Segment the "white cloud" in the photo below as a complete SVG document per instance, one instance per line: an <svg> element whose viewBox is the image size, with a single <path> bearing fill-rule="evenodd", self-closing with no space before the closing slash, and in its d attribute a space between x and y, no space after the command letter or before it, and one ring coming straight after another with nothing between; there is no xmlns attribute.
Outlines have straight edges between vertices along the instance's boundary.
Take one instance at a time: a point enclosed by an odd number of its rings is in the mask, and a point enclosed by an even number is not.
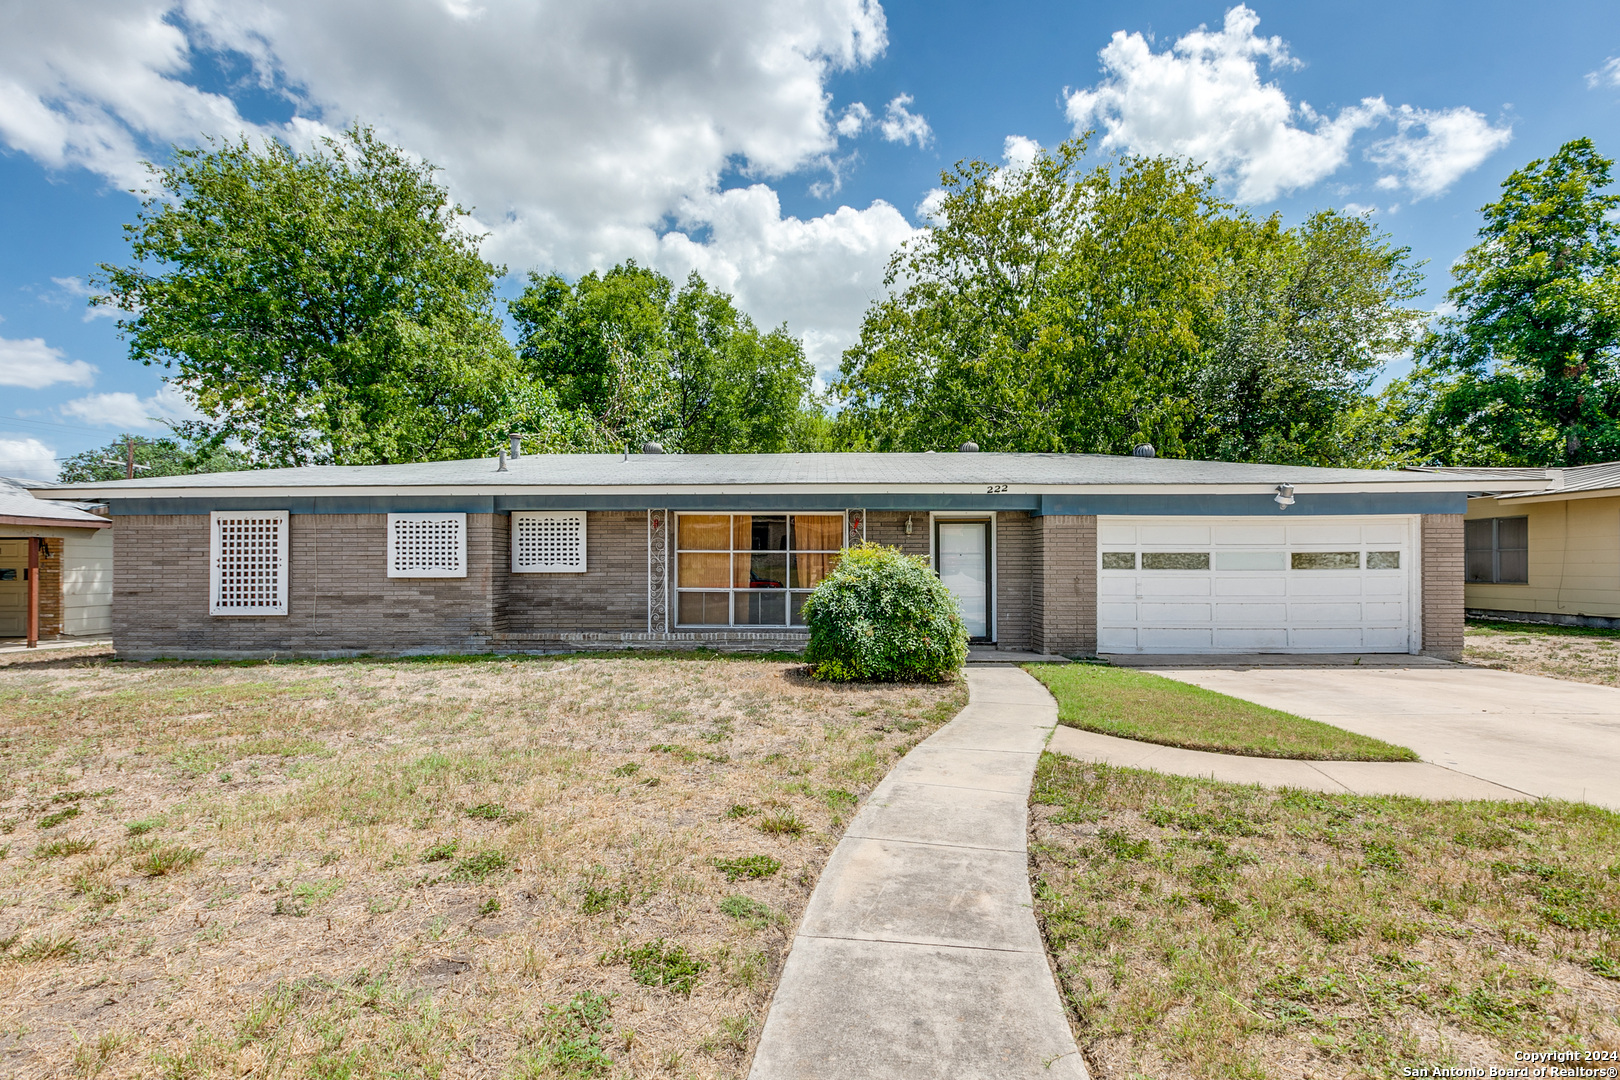
<svg viewBox="0 0 1620 1080"><path fill-rule="evenodd" d="M84 301L84 310L81 321L89 322L97 318L115 318L122 313L117 309L108 305L92 306L87 302L93 291L77 276L51 277L52 282L59 288L61 306L67 306L75 301Z"/></svg>
<svg viewBox="0 0 1620 1080"><path fill-rule="evenodd" d="M1186 155L1233 183L1239 198L1260 203L1318 182L1345 166L1356 134L1394 119L1399 129L1387 149L1395 181L1427 195L1439 190L1507 140L1508 130L1492 128L1469 109L1428 112L1404 106L1393 110L1382 97L1368 97L1329 116L1303 102L1293 103L1277 83L1262 80L1261 63L1272 73L1301 66L1281 38L1258 36L1259 15L1245 5L1229 9L1219 32L1200 27L1158 53L1141 33L1116 32L1100 54L1105 77L1093 87L1067 94L1067 114L1076 131L1100 128L1103 148L1137 153ZM1421 147L1401 142L1415 124L1426 127Z"/></svg>
<svg viewBox="0 0 1620 1080"><path fill-rule="evenodd" d="M908 107L915 102L911 94L899 94L886 105L885 116L879 128L887 141L908 144L915 143L919 148L926 147L932 140L932 130L924 117L910 112Z"/></svg>
<svg viewBox="0 0 1620 1080"><path fill-rule="evenodd" d="M15 339L0 338L0 386L11 386L29 389L41 389L59 383L89 386L93 384L97 368L83 361L67 361L62 351L48 345L43 338Z"/></svg>
<svg viewBox="0 0 1620 1080"><path fill-rule="evenodd" d="M53 449L32 437L0 434L0 476L37 480L55 480L58 474L58 467Z"/></svg>
<svg viewBox="0 0 1620 1080"><path fill-rule="evenodd" d="M1019 170L1027 169L1041 152L1041 145L1035 140L1020 135L1009 135L1004 139L1003 157L1010 169Z"/></svg>
<svg viewBox="0 0 1620 1080"><path fill-rule="evenodd" d="M1375 144L1369 151L1368 158L1392 171L1379 178L1378 186L1386 190L1405 186L1417 199L1437 195L1510 141L1512 129L1492 127L1481 114L1465 107L1434 111L1423 110L1404 105L1396 111L1397 134Z"/></svg>
<svg viewBox="0 0 1620 1080"><path fill-rule="evenodd" d="M78 0L11 7L0 49L0 141L54 169L81 165L127 187L143 176L136 162L170 142L252 130L230 98L196 89L194 71L215 49L246 56L263 90L289 98L299 115L278 133L298 146L355 118L372 123L383 136L440 165L453 193L488 231L484 254L519 270L535 267L575 274L634 256L645 261L685 249L663 236L671 218L710 235L700 246L706 265L814 266L812 281L846 281L856 259L863 277L879 271L888 252L869 250L873 237L891 234L897 214L887 203L840 210L809 221L748 216L746 236L700 215L729 206L721 180L736 173L758 183L803 170L832 170L841 127L873 120L865 106L834 113L827 85L832 74L869 63L887 48L886 18L877 0L702 0L676 5L640 0L608 5L548 0L524 5L460 0L405 0L379 19L375 6L352 0L284 0L273 5L226 0ZM823 301L803 303L795 281L749 283L753 293L787 299L752 314L771 324L809 307L827 313L828 325L793 322L794 331L850 332L861 314ZM927 123L911 116L910 140L922 139ZM770 259L758 256L774 242L791 245Z"/></svg>
<svg viewBox="0 0 1620 1080"><path fill-rule="evenodd" d="M1588 87L1594 89L1607 86L1612 87L1620 87L1620 56L1609 58L1601 68L1588 74L1586 80Z"/></svg>
<svg viewBox="0 0 1620 1080"><path fill-rule="evenodd" d="M840 137L851 138L857 136L869 125L872 115L870 110L864 103L856 102L846 108L836 125L836 131Z"/></svg>
<svg viewBox="0 0 1620 1080"><path fill-rule="evenodd" d="M166 383L153 395L144 399L131 392L114 392L95 394L69 401L59 407L63 415L97 426L129 431L162 431L170 427L163 421L201 419L201 414L172 386Z"/></svg>

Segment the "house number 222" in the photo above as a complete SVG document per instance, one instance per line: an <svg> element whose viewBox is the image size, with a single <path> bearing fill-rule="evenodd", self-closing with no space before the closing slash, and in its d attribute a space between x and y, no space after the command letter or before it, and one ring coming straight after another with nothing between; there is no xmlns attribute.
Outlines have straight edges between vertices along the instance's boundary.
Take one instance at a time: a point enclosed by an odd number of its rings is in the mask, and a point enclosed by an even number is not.
<svg viewBox="0 0 1620 1080"><path fill-rule="evenodd" d="M987 494L1002 494L1008 491L1008 484L992 484L987 486Z"/></svg>

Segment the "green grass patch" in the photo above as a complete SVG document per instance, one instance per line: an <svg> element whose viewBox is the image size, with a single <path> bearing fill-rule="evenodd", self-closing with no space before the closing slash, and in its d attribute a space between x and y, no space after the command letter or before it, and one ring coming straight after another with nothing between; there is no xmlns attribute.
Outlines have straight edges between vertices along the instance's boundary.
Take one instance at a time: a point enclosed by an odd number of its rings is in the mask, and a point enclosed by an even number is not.
<svg viewBox="0 0 1620 1080"><path fill-rule="evenodd" d="M497 850L484 850L460 859L448 874L449 880L482 883L490 876L507 868L509 864L508 856Z"/></svg>
<svg viewBox="0 0 1620 1080"><path fill-rule="evenodd" d="M780 870L782 864L774 858L767 855L752 855L733 859L715 859L712 864L725 875L728 882L734 882L743 878L761 878L771 876Z"/></svg>
<svg viewBox="0 0 1620 1080"><path fill-rule="evenodd" d="M1154 674L1095 664L1031 665L1026 669L1049 688L1058 702L1060 723L1078 729L1180 748L1263 757L1314 760L1416 761L1419 755L1409 749Z"/></svg>
<svg viewBox="0 0 1620 1080"><path fill-rule="evenodd" d="M786 921L784 915L762 902L742 894L735 894L725 898L720 905L721 911L751 929L758 930Z"/></svg>
<svg viewBox="0 0 1620 1080"><path fill-rule="evenodd" d="M94 849L96 842L79 838L60 838L40 843L34 850L35 857L41 859L63 857L86 853Z"/></svg>
<svg viewBox="0 0 1620 1080"><path fill-rule="evenodd" d="M47 830L53 828L77 817L83 812L77 803L71 803L62 809L41 818L38 823L38 827L42 830Z"/></svg>
<svg viewBox="0 0 1620 1080"><path fill-rule="evenodd" d="M1041 758L1032 792L1032 867L1036 912L1084 1045L1106 1044L1112 1074L1154 1080L1187 1077L1400 1076L1407 1067L1513 1065L1513 1052L1527 1046L1610 1046L1620 1037L1611 985L1593 980L1620 978L1620 813L1558 801L1446 802L1267 789L1083 763L1050 753Z"/></svg>
<svg viewBox="0 0 1620 1080"><path fill-rule="evenodd" d="M1599 638L1613 640L1620 639L1620 629L1571 626L1545 623L1527 623L1469 618L1466 623L1469 630L1497 634L1525 634L1545 636Z"/></svg>
<svg viewBox="0 0 1620 1080"><path fill-rule="evenodd" d="M180 872L201 859L203 853L196 849L181 845L170 845L148 851L132 861L132 867L139 873L147 877L156 877L167 876Z"/></svg>
<svg viewBox="0 0 1620 1080"><path fill-rule="evenodd" d="M684 996L690 995L700 974L708 968L708 963L692 954L682 945L666 943L664 939L658 939L639 946L627 946L602 955L602 964L627 964L635 981L646 986L663 988Z"/></svg>

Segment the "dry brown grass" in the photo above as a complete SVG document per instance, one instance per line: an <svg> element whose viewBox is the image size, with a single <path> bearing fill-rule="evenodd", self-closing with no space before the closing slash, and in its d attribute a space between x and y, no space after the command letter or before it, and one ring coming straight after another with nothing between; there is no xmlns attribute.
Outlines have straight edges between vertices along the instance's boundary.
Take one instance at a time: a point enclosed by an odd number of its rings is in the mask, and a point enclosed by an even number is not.
<svg viewBox="0 0 1620 1080"><path fill-rule="evenodd" d="M1620 1052L1620 815L1580 803L1451 803L1260 789L1077 762L1047 753L1040 763L1032 795L1031 849L1037 912L1095 1080L1163 1078L1388 1078L1427 1066L1514 1068L1515 1051Z"/></svg>
<svg viewBox="0 0 1620 1080"><path fill-rule="evenodd" d="M1487 668L1620 687L1620 631L1514 623L1472 622L1466 628L1463 662Z"/></svg>
<svg viewBox="0 0 1620 1080"><path fill-rule="evenodd" d="M789 663L739 659L595 658L230 666L144 665L41 658L0 668L0 1072L10 1076L737 1076L744 1068L782 959L812 885L854 805L905 751L952 715L966 699L961 687L835 687L809 682ZM768 876L727 878L714 862L752 857Z"/></svg>

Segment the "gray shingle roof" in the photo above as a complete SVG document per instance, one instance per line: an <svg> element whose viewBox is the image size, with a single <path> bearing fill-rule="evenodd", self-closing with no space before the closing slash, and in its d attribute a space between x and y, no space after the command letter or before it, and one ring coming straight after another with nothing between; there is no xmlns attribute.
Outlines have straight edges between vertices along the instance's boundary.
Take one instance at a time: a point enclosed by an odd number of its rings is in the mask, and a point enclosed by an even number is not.
<svg viewBox="0 0 1620 1080"><path fill-rule="evenodd" d="M317 466L150 478L60 487L61 495L94 493L101 497L137 497L156 490L245 491L290 488L460 487L465 488L577 487L581 488L824 485L879 489L923 485L1003 484L1048 487L1083 487L1095 485L1297 484L1400 485L1435 481L1435 474L1411 471L1323 468L1098 455L977 453L847 453L839 454L641 455L524 455L499 472L494 458L376 466Z"/></svg>
<svg viewBox="0 0 1620 1080"><path fill-rule="evenodd" d="M1422 470L1438 474L1465 476L1482 476L1508 479L1531 478L1547 478L1552 485L1545 494L1620 489L1620 462L1609 462L1575 467L1510 467L1473 469L1433 467ZM1514 497L1509 493L1502 497Z"/></svg>
<svg viewBox="0 0 1620 1080"><path fill-rule="evenodd" d="M9 518L23 518L59 522L65 527L103 527L108 519L91 513L82 506L68 501L54 500L32 494L33 490L46 491L58 490L53 486L15 480L0 476L0 521Z"/></svg>

